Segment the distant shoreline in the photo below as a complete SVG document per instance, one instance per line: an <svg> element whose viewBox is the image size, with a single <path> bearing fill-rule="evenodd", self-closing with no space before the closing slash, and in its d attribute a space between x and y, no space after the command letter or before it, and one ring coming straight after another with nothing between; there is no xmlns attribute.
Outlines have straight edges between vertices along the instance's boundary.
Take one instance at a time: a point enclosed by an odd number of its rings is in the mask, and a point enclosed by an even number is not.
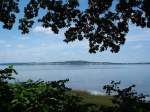
<svg viewBox="0 0 150 112"><path fill-rule="evenodd" d="M0 63L0 65L130 65L137 64L135 65L140 64L150 64L150 62L146 62L132 63L121 63L107 62L96 62L82 61L65 61L63 62L25 62L11 63Z"/></svg>

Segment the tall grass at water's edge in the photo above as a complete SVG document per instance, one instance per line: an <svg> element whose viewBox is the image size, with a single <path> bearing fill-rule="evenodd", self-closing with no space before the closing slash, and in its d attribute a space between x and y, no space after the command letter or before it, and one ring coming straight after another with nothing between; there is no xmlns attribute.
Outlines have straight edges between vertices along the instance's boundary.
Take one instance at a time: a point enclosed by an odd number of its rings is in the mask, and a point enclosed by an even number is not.
<svg viewBox="0 0 150 112"><path fill-rule="evenodd" d="M112 99L111 101L112 97L111 96L103 95L94 95L89 92L85 91L77 90L72 90L72 93L75 94L83 99L83 103L88 103L95 104L99 106L100 105L108 106L112 106Z"/></svg>

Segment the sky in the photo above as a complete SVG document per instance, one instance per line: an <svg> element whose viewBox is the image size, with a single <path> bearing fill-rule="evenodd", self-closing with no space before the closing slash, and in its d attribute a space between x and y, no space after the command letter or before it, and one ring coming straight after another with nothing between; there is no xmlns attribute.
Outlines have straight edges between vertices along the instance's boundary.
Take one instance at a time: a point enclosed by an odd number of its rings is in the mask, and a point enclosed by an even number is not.
<svg viewBox="0 0 150 112"><path fill-rule="evenodd" d="M88 43L86 40L80 41L82 42L76 41L68 44L64 42L63 42L65 30L61 30L59 34L55 34L50 30L52 29L45 29L40 26L40 25L36 24L31 30L29 34L23 35L21 33L17 28L17 24L15 24L14 28L11 30L4 30L0 25L0 63L21 62L54 62L58 61L77 60L95 61L104 62L150 62L150 29L143 29L139 27L133 26L135 25L130 25L130 30L126 37L126 42L121 48L119 53L111 53L110 51L98 52L95 54L91 54L88 52L89 46L88 48ZM83 9L88 5L83 5L85 0L81 0L81 9Z"/></svg>

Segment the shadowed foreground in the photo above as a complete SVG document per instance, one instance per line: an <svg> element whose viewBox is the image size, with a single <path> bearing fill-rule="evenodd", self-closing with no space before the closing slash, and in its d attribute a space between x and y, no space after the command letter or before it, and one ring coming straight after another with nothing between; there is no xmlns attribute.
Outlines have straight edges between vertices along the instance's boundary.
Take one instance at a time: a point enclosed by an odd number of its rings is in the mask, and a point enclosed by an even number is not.
<svg viewBox="0 0 150 112"><path fill-rule="evenodd" d="M98 96L90 95L89 93L78 91L73 91L69 88L65 86L65 83L69 80L62 80L49 82L41 81L35 81L29 80L25 82L9 83L10 81L8 80L15 80L12 76L13 73L18 73L12 68L14 67L10 66L4 70L0 70L0 112L150 112L150 102L145 98L148 97L143 94L137 94L134 90L135 85L133 85L124 89L120 89L119 86L120 82L117 82L113 81L109 84L104 86L103 88L108 96Z"/></svg>

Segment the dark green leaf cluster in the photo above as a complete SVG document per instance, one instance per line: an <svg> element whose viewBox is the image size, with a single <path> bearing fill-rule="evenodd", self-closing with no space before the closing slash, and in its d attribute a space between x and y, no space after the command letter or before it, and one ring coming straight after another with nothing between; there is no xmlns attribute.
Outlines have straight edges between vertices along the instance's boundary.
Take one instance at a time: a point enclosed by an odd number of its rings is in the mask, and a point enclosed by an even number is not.
<svg viewBox="0 0 150 112"><path fill-rule="evenodd" d="M38 81L34 82L31 80L29 80L29 81L14 85L14 93L15 95L13 100L11 101L12 109L13 112L67 112L71 111L75 112L74 108L75 109L78 109L78 102L80 101L79 98L69 93L69 90L71 90L64 85L64 83L68 80L63 80L59 81L51 82Z"/></svg>
<svg viewBox="0 0 150 112"><path fill-rule="evenodd" d="M65 84L65 83L69 81L68 79L64 80L55 81L49 82L40 81L35 81L29 80L25 82L12 83L8 83L8 81L12 79L12 74L17 72L11 67L5 69L0 71L1 74L0 79L0 112L84 112L85 109L89 110L88 109L89 105L85 105L81 103L81 98L72 93L70 88L66 87Z"/></svg>
<svg viewBox="0 0 150 112"><path fill-rule="evenodd" d="M147 100L149 99L145 99L149 96L148 95L140 94L136 94L138 93L134 90L135 86L136 85L132 85L126 88L122 89L121 90L119 86L120 82L117 82L113 81L108 85L106 85L102 88L107 91L105 92L109 95L112 95L113 97L113 98L112 102L114 106L110 109L114 110L111 112L150 112L150 101Z"/></svg>
<svg viewBox="0 0 150 112"><path fill-rule="evenodd" d="M5 110L3 110L4 108L8 110L10 109L10 106L7 106L11 104L10 103L13 99L14 95L13 92L13 88L8 84L8 80L10 80L14 79L12 76L13 73L17 74L17 73L13 68L13 66L9 66L9 67L3 70L0 70L0 112L8 112Z"/></svg>

